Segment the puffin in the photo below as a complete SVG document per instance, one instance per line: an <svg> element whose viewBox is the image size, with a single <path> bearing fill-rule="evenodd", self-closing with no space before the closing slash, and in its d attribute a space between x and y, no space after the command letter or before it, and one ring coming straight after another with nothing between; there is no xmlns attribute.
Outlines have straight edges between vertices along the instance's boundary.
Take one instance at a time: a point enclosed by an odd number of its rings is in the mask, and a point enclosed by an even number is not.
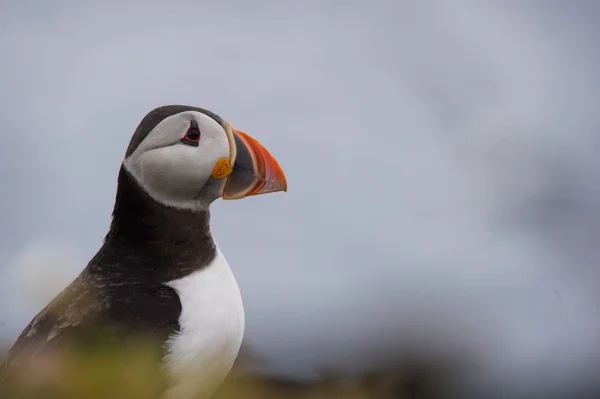
<svg viewBox="0 0 600 399"><path fill-rule="evenodd" d="M232 200L288 190L286 178L278 162L262 144L218 115L206 109L184 105L165 105L152 110L142 119L131 138L118 174L115 202L109 229L99 250L77 277L30 321L13 344L0 365L0 386L17 372L25 374L51 354L69 350L95 334L111 342L127 342L142 338L154 338L160 354L156 363L166 381L158 397L167 399L209 398L230 372L240 349L245 329L244 307L239 287L228 263L212 235L210 225L210 206L217 199Z"/></svg>

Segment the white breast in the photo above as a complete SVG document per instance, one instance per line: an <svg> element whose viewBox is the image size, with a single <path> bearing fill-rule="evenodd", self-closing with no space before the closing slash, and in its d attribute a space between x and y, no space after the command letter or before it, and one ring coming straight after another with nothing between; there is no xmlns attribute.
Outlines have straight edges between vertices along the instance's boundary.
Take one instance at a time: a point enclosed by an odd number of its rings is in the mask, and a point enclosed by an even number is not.
<svg viewBox="0 0 600 399"><path fill-rule="evenodd" d="M228 264L217 246L217 256L210 265L183 278L167 283L178 292L182 307L182 312L179 320L180 332L172 336L167 343L167 355L165 359L165 365L171 380L170 388L163 394L164 399L181 399L206 397L211 395L229 372L238 354L244 333L245 319L242 301L238 285Z"/></svg>

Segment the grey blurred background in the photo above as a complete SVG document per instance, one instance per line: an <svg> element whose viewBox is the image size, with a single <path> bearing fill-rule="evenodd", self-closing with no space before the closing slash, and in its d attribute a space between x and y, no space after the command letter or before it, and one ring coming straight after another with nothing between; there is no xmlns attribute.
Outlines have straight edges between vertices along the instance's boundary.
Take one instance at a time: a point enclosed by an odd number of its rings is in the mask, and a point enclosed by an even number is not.
<svg viewBox="0 0 600 399"><path fill-rule="evenodd" d="M214 204L212 229L240 284L247 312L246 345L267 362L263 370L306 379L321 370L360 371L411 351L462 359L456 389L471 393L502 392L508 395L569 394L593 385L600 371L600 134L600 45L600 3L593 1L253 1L103 2L0 0L0 188L0 345L8 346L30 319L83 268L99 247L110 222L118 170L131 134L145 113L159 105L180 103L210 108L259 140L276 156L288 177L289 193Z"/></svg>

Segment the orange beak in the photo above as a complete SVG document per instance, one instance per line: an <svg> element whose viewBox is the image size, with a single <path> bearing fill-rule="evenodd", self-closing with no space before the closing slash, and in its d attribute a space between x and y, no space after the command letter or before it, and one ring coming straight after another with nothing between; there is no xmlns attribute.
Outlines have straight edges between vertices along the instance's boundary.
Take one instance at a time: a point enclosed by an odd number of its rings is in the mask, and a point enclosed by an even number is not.
<svg viewBox="0 0 600 399"><path fill-rule="evenodd" d="M235 160L232 173L227 178L223 192L223 199L228 200L241 199L250 196L270 193L282 191L287 191L287 182L284 173L275 158L255 139L243 132L231 127L231 130L235 144Z"/></svg>

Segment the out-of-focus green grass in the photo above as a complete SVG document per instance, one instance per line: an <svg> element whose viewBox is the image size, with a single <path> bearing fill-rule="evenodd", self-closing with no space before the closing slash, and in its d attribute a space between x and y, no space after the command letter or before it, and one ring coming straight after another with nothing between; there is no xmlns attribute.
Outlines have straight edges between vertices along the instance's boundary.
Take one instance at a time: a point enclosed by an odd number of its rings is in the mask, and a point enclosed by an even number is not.
<svg viewBox="0 0 600 399"><path fill-rule="evenodd" d="M28 368L14 369L16 373L0 386L0 398L5 399L87 398L91 399L154 398L162 388L161 371L156 367L158 355L152 346L141 343L137 345L129 343L109 348L88 346L85 350L72 350L40 357Z"/></svg>
<svg viewBox="0 0 600 399"><path fill-rule="evenodd" d="M83 350L37 360L34 365L0 388L0 399L157 399L163 391L164 383L161 371L157 366L160 356L155 345L146 345L138 341L113 347L88 346ZM296 380L258 375L242 364L246 362L242 353L242 360L236 364L230 374L211 398L216 399L348 399L409 399L458 398L447 389L459 364L428 356L406 357L399 363L370 372L350 377L333 374L325 375L321 379L303 382ZM567 398L598 398L597 390L592 393L583 389L582 394L552 397Z"/></svg>
<svg viewBox="0 0 600 399"><path fill-rule="evenodd" d="M0 391L0 398L5 399L112 399L157 398L164 388L164 381L157 365L158 354L152 345L130 344L108 348L96 346L37 360L32 368L25 370L5 383ZM432 368L415 367L400 369L392 368L350 378L331 375L317 381L305 382L262 376L253 373L239 362L214 395L213 399L242 399L299 398L311 399L324 398L422 398L445 397L434 395L437 375Z"/></svg>

